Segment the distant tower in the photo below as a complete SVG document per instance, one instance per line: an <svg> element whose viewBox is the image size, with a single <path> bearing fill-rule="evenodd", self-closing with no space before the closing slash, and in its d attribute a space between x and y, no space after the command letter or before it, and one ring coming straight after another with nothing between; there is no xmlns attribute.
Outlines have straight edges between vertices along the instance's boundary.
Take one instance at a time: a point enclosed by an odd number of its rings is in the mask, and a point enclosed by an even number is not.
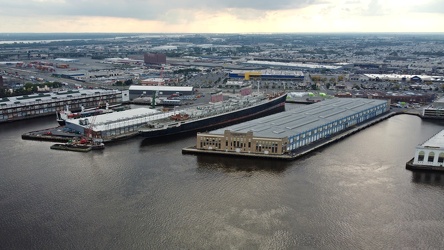
<svg viewBox="0 0 444 250"><path fill-rule="evenodd" d="M166 56L165 54L155 53L157 54L151 53L145 53L144 56L144 63L146 64L153 65L157 65L166 64Z"/></svg>

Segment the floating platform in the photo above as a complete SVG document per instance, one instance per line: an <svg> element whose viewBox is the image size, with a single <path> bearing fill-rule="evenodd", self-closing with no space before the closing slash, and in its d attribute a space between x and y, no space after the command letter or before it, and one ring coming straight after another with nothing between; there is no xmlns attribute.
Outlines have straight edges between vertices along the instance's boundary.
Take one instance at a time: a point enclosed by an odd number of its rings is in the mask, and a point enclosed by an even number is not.
<svg viewBox="0 0 444 250"><path fill-rule="evenodd" d="M29 140L45 141L60 142L67 142L73 138L81 136L80 134L76 133L65 132L64 130L64 126L58 126L60 127L56 127L39 130L29 132L22 134L22 139Z"/></svg>
<svg viewBox="0 0 444 250"><path fill-rule="evenodd" d="M44 129L42 130L32 131L22 134L22 139L27 140L45 141L58 142L64 143L74 139L77 137L81 137L82 135L78 133L64 132L63 130L64 126L59 126L59 127ZM114 136L108 140L104 140L104 142L116 141L123 140L135 137L139 135L139 131L134 131L136 132L131 132L120 135Z"/></svg>

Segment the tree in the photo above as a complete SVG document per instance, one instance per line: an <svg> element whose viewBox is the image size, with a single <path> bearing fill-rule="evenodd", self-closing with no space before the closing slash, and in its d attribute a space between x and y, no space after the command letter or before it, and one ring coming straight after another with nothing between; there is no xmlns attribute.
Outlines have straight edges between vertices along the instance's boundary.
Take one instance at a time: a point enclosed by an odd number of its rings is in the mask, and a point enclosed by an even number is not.
<svg viewBox="0 0 444 250"><path fill-rule="evenodd" d="M133 84L133 80L131 79L129 79L125 81L124 84L124 85L129 86Z"/></svg>
<svg viewBox="0 0 444 250"><path fill-rule="evenodd" d="M345 76L342 75L338 76L338 81L344 81L344 77Z"/></svg>

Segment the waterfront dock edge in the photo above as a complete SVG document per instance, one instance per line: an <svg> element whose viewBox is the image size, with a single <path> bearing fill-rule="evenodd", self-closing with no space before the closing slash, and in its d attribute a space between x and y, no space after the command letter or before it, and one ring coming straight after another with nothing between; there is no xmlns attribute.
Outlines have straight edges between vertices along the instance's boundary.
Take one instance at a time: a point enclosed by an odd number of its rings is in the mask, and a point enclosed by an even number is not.
<svg viewBox="0 0 444 250"><path fill-rule="evenodd" d="M427 171L440 172L444 172L444 167L442 167L423 165L413 164L414 157L407 162L406 163L406 168L407 170L416 171Z"/></svg>

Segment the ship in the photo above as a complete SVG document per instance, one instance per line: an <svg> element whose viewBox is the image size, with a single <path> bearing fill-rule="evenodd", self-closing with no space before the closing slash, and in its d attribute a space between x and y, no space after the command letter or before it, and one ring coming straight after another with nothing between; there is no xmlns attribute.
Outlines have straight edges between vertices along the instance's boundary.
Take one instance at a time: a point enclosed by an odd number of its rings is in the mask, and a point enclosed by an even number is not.
<svg viewBox="0 0 444 250"><path fill-rule="evenodd" d="M185 109L166 118L149 122L148 124L139 128L139 133L142 137L149 138L154 138L192 132L203 132L241 122L280 112L285 110L286 93L276 93L268 94L260 93L236 98L232 98L228 100Z"/></svg>
<svg viewBox="0 0 444 250"><path fill-rule="evenodd" d="M70 151L83 152L88 152L92 150L100 150L105 148L105 146L102 139L95 139L80 138L82 139L76 138L74 138L63 144L57 143L59 144L54 144L50 147L51 149L60 150Z"/></svg>

